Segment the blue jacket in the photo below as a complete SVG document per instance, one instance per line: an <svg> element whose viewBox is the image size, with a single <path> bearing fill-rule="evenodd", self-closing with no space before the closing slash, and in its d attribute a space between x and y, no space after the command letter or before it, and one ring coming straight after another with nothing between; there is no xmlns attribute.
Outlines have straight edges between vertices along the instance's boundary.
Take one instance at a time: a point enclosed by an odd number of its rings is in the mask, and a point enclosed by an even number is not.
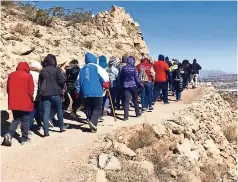
<svg viewBox="0 0 238 182"><path fill-rule="evenodd" d="M102 97L103 95L103 85L104 83L109 81L108 75L106 71L101 67L98 65L97 64L97 59L94 55L90 53L86 53L85 57L85 61L86 65L81 69L75 84L76 90L79 94L80 93L83 98L90 97Z"/></svg>

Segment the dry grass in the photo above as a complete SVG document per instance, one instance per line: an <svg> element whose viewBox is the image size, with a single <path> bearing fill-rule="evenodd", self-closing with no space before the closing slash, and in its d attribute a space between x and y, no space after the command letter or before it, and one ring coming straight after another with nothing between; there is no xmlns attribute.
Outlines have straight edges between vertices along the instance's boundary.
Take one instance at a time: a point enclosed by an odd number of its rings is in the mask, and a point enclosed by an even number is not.
<svg viewBox="0 0 238 182"><path fill-rule="evenodd" d="M129 148L133 150L136 150L140 148L146 147L152 145L154 137L154 134L151 132L144 130L140 130L142 131L138 131L137 135L136 135L132 138L130 143L128 145Z"/></svg>
<svg viewBox="0 0 238 182"><path fill-rule="evenodd" d="M21 35L29 35L30 31L30 27L25 25L21 23L17 23L17 25L13 28L11 32L14 33L12 34L19 33Z"/></svg>
<svg viewBox="0 0 238 182"><path fill-rule="evenodd" d="M33 36L37 38L40 38L44 35L40 34L40 30L35 30L34 28L32 35L33 33Z"/></svg>
<svg viewBox="0 0 238 182"><path fill-rule="evenodd" d="M92 49L93 45L93 42L91 41L85 41L83 44L85 48L90 49Z"/></svg>
<svg viewBox="0 0 238 182"><path fill-rule="evenodd" d="M58 47L60 44L60 40L54 40L54 46Z"/></svg>
<svg viewBox="0 0 238 182"><path fill-rule="evenodd" d="M236 142L237 144L237 128L236 123L235 123L228 125L224 128L223 133L226 138L229 142Z"/></svg>
<svg viewBox="0 0 238 182"><path fill-rule="evenodd" d="M122 49L122 44L118 42L115 44L116 49L117 48L118 49Z"/></svg>
<svg viewBox="0 0 238 182"><path fill-rule="evenodd" d="M205 166L201 167L201 181L204 182L216 182L220 180L227 172L227 167L223 165L215 163L206 163Z"/></svg>

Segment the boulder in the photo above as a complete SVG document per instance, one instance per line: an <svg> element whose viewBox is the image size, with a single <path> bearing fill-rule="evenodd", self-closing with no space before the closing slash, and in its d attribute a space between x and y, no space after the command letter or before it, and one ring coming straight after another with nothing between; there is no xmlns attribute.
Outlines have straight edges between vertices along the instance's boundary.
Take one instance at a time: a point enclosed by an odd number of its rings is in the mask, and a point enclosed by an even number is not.
<svg viewBox="0 0 238 182"><path fill-rule="evenodd" d="M114 141L113 143L114 149L120 153L130 157L135 157L137 155L134 151L129 148L124 144Z"/></svg>
<svg viewBox="0 0 238 182"><path fill-rule="evenodd" d="M98 166L99 164L100 169L111 170L120 170L121 168L121 164L119 160L114 156L112 154L108 154L102 153L99 157Z"/></svg>
<svg viewBox="0 0 238 182"><path fill-rule="evenodd" d="M97 170L95 180L95 182L107 182L106 176L104 170L99 170L101 169Z"/></svg>

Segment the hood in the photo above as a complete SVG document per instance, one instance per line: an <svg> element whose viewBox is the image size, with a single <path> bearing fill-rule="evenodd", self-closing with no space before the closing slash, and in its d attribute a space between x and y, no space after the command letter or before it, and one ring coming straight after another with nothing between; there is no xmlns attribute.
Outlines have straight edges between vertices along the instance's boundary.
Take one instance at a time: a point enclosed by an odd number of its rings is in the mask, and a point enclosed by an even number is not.
<svg viewBox="0 0 238 182"><path fill-rule="evenodd" d="M169 57L167 57L166 56L165 61L169 61Z"/></svg>
<svg viewBox="0 0 238 182"><path fill-rule="evenodd" d="M197 60L195 59L194 58L193 63L197 63Z"/></svg>
<svg viewBox="0 0 238 182"><path fill-rule="evenodd" d="M99 64L103 69L104 67L104 69L108 67L107 60L105 56L100 56L99 59Z"/></svg>
<svg viewBox="0 0 238 182"><path fill-rule="evenodd" d="M95 55L91 53L88 53L88 51L85 55L85 63L87 64L92 63L97 64L97 59Z"/></svg>
<svg viewBox="0 0 238 182"><path fill-rule="evenodd" d="M27 73L30 73L30 68L28 64L29 63L24 62L20 62L17 67L16 70L19 71L23 71Z"/></svg>
<svg viewBox="0 0 238 182"><path fill-rule="evenodd" d="M166 60L165 59L163 55L159 55L158 60L162 61Z"/></svg>
<svg viewBox="0 0 238 182"><path fill-rule="evenodd" d="M114 57L111 57L109 61L109 65L112 66L116 67L118 65L118 61L117 61L116 57L112 56Z"/></svg>
<svg viewBox="0 0 238 182"><path fill-rule="evenodd" d="M50 54L48 54L45 58L43 62L44 62L44 66L52 66L56 67L57 66L56 57L54 55Z"/></svg>
<svg viewBox="0 0 238 182"><path fill-rule="evenodd" d="M127 60L128 56L126 55L125 54L122 58L122 63L127 63Z"/></svg>
<svg viewBox="0 0 238 182"><path fill-rule="evenodd" d="M133 66L135 66L135 58L133 56L129 56L127 59L127 64Z"/></svg>

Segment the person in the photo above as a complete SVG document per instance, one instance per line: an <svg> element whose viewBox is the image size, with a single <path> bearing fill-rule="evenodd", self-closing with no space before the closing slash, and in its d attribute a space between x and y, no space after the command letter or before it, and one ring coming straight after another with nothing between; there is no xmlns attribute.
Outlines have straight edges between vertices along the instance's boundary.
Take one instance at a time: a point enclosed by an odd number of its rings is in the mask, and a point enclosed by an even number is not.
<svg viewBox="0 0 238 182"><path fill-rule="evenodd" d="M137 65L137 68L139 73L140 79L143 83L145 89L142 89L141 93L141 97L142 111L144 112L148 110L148 108L151 112L153 110L152 103L152 95L153 83L155 78L155 74L153 66L149 61L147 58L143 58L145 59L142 59L140 64Z"/></svg>
<svg viewBox="0 0 238 182"><path fill-rule="evenodd" d="M120 110L119 109L121 108L121 104L124 105L124 94L123 94L124 92L122 84L121 86L120 75L123 67L127 65L126 64L128 56L126 53L125 55L123 55L120 63L118 64L117 64L116 68L118 69L119 73L117 77L118 91L118 93L116 97L116 109Z"/></svg>
<svg viewBox="0 0 238 182"><path fill-rule="evenodd" d="M34 109L31 113L29 121L29 134L31 134L32 127L34 119L35 119L40 130L41 126L42 128L41 118L40 114L41 114L40 110L41 108L41 104L38 91L38 87L39 73L42 68L41 64L38 62L32 62L30 65L30 74L32 75L34 84L34 93L33 97L34 103Z"/></svg>
<svg viewBox="0 0 238 182"><path fill-rule="evenodd" d="M191 67L192 81L192 88L196 88L197 86L199 71L203 68L198 64L196 59L194 59L192 64Z"/></svg>
<svg viewBox="0 0 238 182"><path fill-rule="evenodd" d="M60 68L56 67L57 65L56 57L52 54L48 54L45 58L44 60L45 66L41 71L39 77L39 86L41 99L43 107L43 117L44 131L44 135L45 137L49 136L48 126L48 122L50 119L51 110L51 106L54 105L55 106L59 123L60 132L64 132L65 128L63 119L62 100L63 90L66 80Z"/></svg>
<svg viewBox="0 0 238 182"><path fill-rule="evenodd" d="M190 72L190 68L191 68L188 60L186 58L182 63L182 68L184 72L183 77L183 85L184 89L188 89L189 77Z"/></svg>
<svg viewBox="0 0 238 182"><path fill-rule="evenodd" d="M158 61L154 63L155 77L154 89L153 93L153 97L152 102L155 103L157 99L160 95L160 91L162 88L163 100L164 104L169 104L168 99L168 81L171 81L171 76L169 71L169 67L167 63L164 61L164 57L163 55L159 55Z"/></svg>
<svg viewBox="0 0 238 182"><path fill-rule="evenodd" d="M169 59L169 57L165 57L165 61L168 65L170 68L172 65L172 63Z"/></svg>
<svg viewBox="0 0 238 182"><path fill-rule="evenodd" d="M12 139L19 124L21 124L22 137L21 138L21 143L24 144L30 141L29 137L28 139L29 123L30 115L34 108L33 100L34 88L34 84L32 75L30 73L30 69L28 63L24 62L20 62L17 67L15 71L10 74L9 74L7 82L8 105L8 109L12 111L14 120L12 122L9 128L9 132L4 135L3 145L10 146L12 145Z"/></svg>
<svg viewBox="0 0 238 182"><path fill-rule="evenodd" d="M75 88L75 82L77 78L80 71L80 69L78 61L74 59L68 64L70 65L65 68L66 72L66 78L67 94L69 93L70 97L71 97L73 102L72 105L72 111L71 115L75 118L77 118L77 114L76 113L79 108L81 104L81 100L79 98L75 98L75 94L74 94L76 89Z"/></svg>
<svg viewBox="0 0 238 182"><path fill-rule="evenodd" d="M116 57L111 57L109 61L109 67L105 70L108 72L110 83L110 91L112 100L112 104L115 110L116 102L116 97L118 93L119 95L118 90L118 86L117 79L119 72L119 71L116 67L118 63L118 60L117 62Z"/></svg>
<svg viewBox="0 0 238 182"><path fill-rule="evenodd" d="M135 59L133 56L129 56L127 59L127 65L122 68L120 76L121 86L123 87L124 93L124 119L125 121L128 120L129 110L129 106L131 98L132 95L132 101L134 105L136 116L136 117L140 117L141 115L139 108L138 99L138 93L137 88L139 87L143 88L143 84L142 83L139 79L139 74L137 69L136 68L135 63Z"/></svg>
<svg viewBox="0 0 238 182"><path fill-rule="evenodd" d="M89 120L88 124L92 132L97 132L97 128L98 120L101 115L102 108L103 104L103 88L108 89L109 89L110 85L108 75L106 71L100 66L97 63L97 59L94 55L90 53L86 53L85 56L85 61L86 65L81 69L75 84L77 97L81 97L85 100L84 101L86 112L87 117Z"/></svg>
<svg viewBox="0 0 238 182"><path fill-rule="evenodd" d="M183 87L183 72L184 72L182 68L182 64L180 63L179 63L177 68L173 71L172 76L175 90L176 94L176 99L177 101L181 101L182 92L184 88Z"/></svg>
<svg viewBox="0 0 238 182"><path fill-rule="evenodd" d="M174 71L175 70L179 67L178 66L179 61L175 59L174 58L173 63L172 65L169 69L171 73L172 75ZM173 81L170 85L170 89L172 94L173 97L175 93L174 85L174 82Z"/></svg>

